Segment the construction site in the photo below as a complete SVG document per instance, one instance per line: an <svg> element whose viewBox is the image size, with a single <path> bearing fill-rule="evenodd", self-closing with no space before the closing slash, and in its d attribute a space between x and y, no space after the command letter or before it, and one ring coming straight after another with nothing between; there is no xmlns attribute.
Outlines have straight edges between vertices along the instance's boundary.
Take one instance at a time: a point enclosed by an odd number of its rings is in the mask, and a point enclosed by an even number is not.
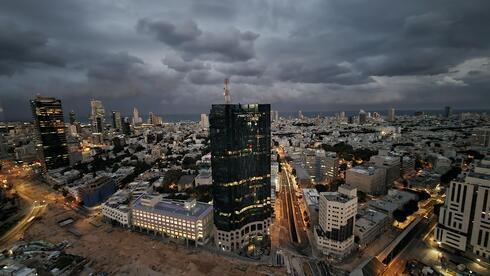
<svg viewBox="0 0 490 276"><path fill-rule="evenodd" d="M68 242L67 253L87 257L89 269L85 269L83 274L98 273L106 273L110 275L243 275L282 275L286 274L284 267L272 267L268 265L250 262L214 253L202 248L187 247L170 240L162 240L158 238L116 227L102 222L96 210L94 215L83 215L60 203L49 204L48 209L41 218L37 220L24 234L23 240L45 240L52 243Z"/></svg>

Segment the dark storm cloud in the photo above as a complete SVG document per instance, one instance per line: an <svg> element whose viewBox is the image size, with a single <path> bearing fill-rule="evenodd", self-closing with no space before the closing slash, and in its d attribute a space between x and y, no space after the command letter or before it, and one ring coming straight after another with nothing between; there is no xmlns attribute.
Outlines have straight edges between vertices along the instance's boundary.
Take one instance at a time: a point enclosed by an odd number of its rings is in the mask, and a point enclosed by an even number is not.
<svg viewBox="0 0 490 276"><path fill-rule="evenodd" d="M192 84L202 85L205 84L215 84L222 83L223 81L226 76L218 72L207 70L197 70L189 73L187 77Z"/></svg>
<svg viewBox="0 0 490 276"><path fill-rule="evenodd" d="M354 72L349 64L335 64L317 65L305 64L301 62L287 62L279 65L279 69L278 78L283 81L307 83L322 83L345 84L347 85L352 84L359 84L371 82L371 78L364 76L360 73Z"/></svg>
<svg viewBox="0 0 490 276"><path fill-rule="evenodd" d="M174 54L172 55L167 55L162 61L162 63L166 65L169 68L179 72L188 72L192 70L200 70L208 68L209 66L200 61L190 60L192 61L185 61L178 55Z"/></svg>
<svg viewBox="0 0 490 276"><path fill-rule="evenodd" d="M229 76L235 76L258 77L262 76L267 68L266 65L256 60L250 60L245 62L236 62L230 64L218 65L216 69L221 72Z"/></svg>
<svg viewBox="0 0 490 276"><path fill-rule="evenodd" d="M260 35L250 31L242 32L233 28L229 28L222 32L204 32L192 21L176 24L162 20L139 19L136 29L141 33L153 35L158 40L182 52L189 56L194 56L205 59L213 59L225 61L241 61L250 59L255 56L254 42Z"/></svg>
<svg viewBox="0 0 490 276"><path fill-rule="evenodd" d="M49 42L48 38L44 35L38 32L31 30L21 30L16 25L11 22L0 22L0 75L11 75L17 72L21 72L27 68L39 64L43 64L51 66L65 66L65 61L56 53L58 49L48 44Z"/></svg>
<svg viewBox="0 0 490 276"><path fill-rule="evenodd" d="M0 5L0 96L8 118L29 117L28 100L37 92L62 98L65 108L87 113L90 98L100 98L108 108L129 112L135 104L142 112L153 111L164 113L208 111L210 104L222 100L223 78L230 78L233 100L239 102L261 101L271 103L278 109L379 108L394 106L398 108L433 107L450 104L472 107L485 107L488 101L490 60L490 0L467 1L425 0L404 1L316 0L299 2L292 0L196 0L184 3L178 0L104 1L84 1L46 0L39 6L27 0L3 1Z"/></svg>
<svg viewBox="0 0 490 276"><path fill-rule="evenodd" d="M120 53L112 55L107 55L99 62L90 65L87 72L88 77L100 80L123 81L135 75L139 75L138 65L145 64L142 60L136 57L128 55L127 53Z"/></svg>

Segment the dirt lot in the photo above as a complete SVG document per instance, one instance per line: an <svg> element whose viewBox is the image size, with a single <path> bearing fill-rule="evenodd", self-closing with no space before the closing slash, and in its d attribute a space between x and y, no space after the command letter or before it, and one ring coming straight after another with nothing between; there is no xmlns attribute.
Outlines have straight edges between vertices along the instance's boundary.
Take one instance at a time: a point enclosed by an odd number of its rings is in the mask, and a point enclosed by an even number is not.
<svg viewBox="0 0 490 276"><path fill-rule="evenodd" d="M112 227L104 223L99 228L89 223L96 218L85 218L59 204L50 204L42 219L36 222L24 235L26 240L34 240L41 239L56 243L68 239L72 244L67 250L67 252L83 256L91 260L90 266L97 271L104 271L112 275L217 275L221 276L228 275L285 275L285 269L273 268L251 262L245 262L213 254L203 249L193 247L188 249L183 246L154 240L149 236L143 234L130 232L126 229L114 228L112 232L106 231ZM56 222L67 217L73 217L76 221L72 226L59 227ZM66 230L72 227L83 235L79 238Z"/></svg>

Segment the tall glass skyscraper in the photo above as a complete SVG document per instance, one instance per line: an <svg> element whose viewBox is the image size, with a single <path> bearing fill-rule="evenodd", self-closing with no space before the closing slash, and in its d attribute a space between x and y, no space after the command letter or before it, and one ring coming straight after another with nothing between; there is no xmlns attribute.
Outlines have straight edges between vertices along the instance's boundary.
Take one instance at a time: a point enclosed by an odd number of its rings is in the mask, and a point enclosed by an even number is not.
<svg viewBox="0 0 490 276"><path fill-rule="evenodd" d="M228 251L234 251L248 244L254 237L267 235L271 220L271 186L270 182L271 170L271 147L270 104L219 104L212 106L209 118L210 122L210 130L212 165L213 190L215 235L216 244L222 249Z"/></svg>
<svg viewBox="0 0 490 276"><path fill-rule="evenodd" d="M67 166L69 162L65 130L63 113L61 104L61 100L50 97L45 97L37 96L36 98L30 101L34 120L39 142L38 146L41 150L44 165L46 169L55 169L61 167Z"/></svg>

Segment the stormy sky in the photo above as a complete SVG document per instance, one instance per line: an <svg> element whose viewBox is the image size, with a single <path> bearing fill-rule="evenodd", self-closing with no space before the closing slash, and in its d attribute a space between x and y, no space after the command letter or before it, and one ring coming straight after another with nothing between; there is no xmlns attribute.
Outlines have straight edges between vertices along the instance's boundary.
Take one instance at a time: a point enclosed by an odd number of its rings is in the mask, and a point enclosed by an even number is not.
<svg viewBox="0 0 490 276"><path fill-rule="evenodd" d="M488 108L490 100L490 1L422 0L401 1L385 0L251 0L241 1L219 0L134 0L46 0L40 1L16 0L0 2L0 102L6 120L30 118L28 99L38 94L62 98L66 114L70 109L83 116L89 113L89 99L101 99L108 110L119 110L128 115L136 105L144 115L151 111L161 114L207 112L212 103L223 103L223 80L230 77L232 101L271 103L274 109L282 111L316 111L396 108L401 109L439 109L448 104L456 108Z"/></svg>

